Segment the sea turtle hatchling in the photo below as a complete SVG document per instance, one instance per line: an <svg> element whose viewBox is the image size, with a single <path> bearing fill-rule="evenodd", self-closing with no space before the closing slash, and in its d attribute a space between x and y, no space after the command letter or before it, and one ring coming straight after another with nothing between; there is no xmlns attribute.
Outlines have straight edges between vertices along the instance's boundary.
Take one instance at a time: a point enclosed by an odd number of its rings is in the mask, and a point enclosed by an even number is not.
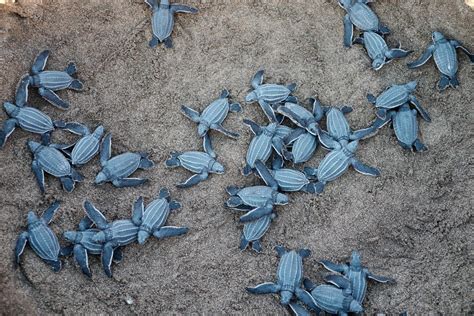
<svg viewBox="0 0 474 316"><path fill-rule="evenodd" d="M418 152L426 151L427 150L426 146L422 143L418 137L419 131L419 126L417 118L417 111L413 109L410 109L409 105L406 103L397 109L399 110L392 110L387 113L385 121L379 118L378 117L374 123L374 128L380 128L391 121L395 132L395 134L401 147L408 150L414 150Z"/></svg>
<svg viewBox="0 0 474 316"><path fill-rule="evenodd" d="M225 172L224 166L208 153L213 150L209 147L204 147L204 152L197 151L179 152L172 152L169 159L165 162L166 166L171 168L182 167L196 174L186 180L176 185L179 188L187 188L195 185L207 179L210 173L221 174Z"/></svg>
<svg viewBox="0 0 474 316"><path fill-rule="evenodd" d="M381 24L377 16L367 4L370 0L338 0L339 4L347 13L344 18L344 46L349 47L351 46L353 38L353 30L354 26L361 31L371 31L383 34L389 34L390 30L385 26Z"/></svg>
<svg viewBox="0 0 474 316"><path fill-rule="evenodd" d="M273 209L274 205L284 205L288 204L288 196L279 192L274 188L267 186L254 186L242 188L239 188L235 186L230 186L225 189L231 197L226 201L225 206L240 211L246 211L247 213L240 217L240 222L249 222L257 220L262 217L273 213Z"/></svg>
<svg viewBox="0 0 474 316"><path fill-rule="evenodd" d="M102 169L97 175L95 179L95 184L101 184L105 182L111 182L116 187L131 187L140 185L146 182L148 179L140 178L126 178L138 169L142 169L146 170L151 168L155 165L148 157L148 155L144 153L137 153L127 152L111 158L111 139L112 135L109 133L104 137L100 154L100 162Z"/></svg>
<svg viewBox="0 0 474 316"><path fill-rule="evenodd" d="M437 67L442 76L438 84L438 90L444 90L449 86L456 88L459 84L457 77L458 63L456 49L459 48L467 55L472 63L474 63L474 55L458 41L454 39L449 40L440 32L432 32L432 39L433 43L427 48L420 58L413 62L408 63L408 67L413 69L423 65L433 56Z"/></svg>
<svg viewBox="0 0 474 316"><path fill-rule="evenodd" d="M252 140L247 151L246 158L246 164L242 171L243 176L249 176L254 170L256 161L266 162L270 156L273 148L278 155L282 154L283 147L284 143L283 139L287 136L289 131L285 128L284 136L278 132L281 126L276 123L271 123L266 126L260 126L252 120L244 119L244 124L248 125L255 136Z"/></svg>
<svg viewBox="0 0 474 316"><path fill-rule="evenodd" d="M73 254L75 260L80 267L83 273L89 277L93 277L89 265L89 260L88 258L89 254L100 255L103 249L103 244L95 241L93 238L100 230L96 228L92 228L93 224L92 220L88 217L84 217L80 222L78 226L78 231L66 231L63 235L66 240L73 244L65 248L68 252ZM116 248L113 254L113 262L117 263L121 261L123 257L122 252L120 248Z"/></svg>
<svg viewBox="0 0 474 316"><path fill-rule="evenodd" d="M294 122L298 126L305 129L313 135L317 136L319 131L319 121L323 118L324 114L323 110L318 100L314 98L309 99L313 106L313 108L311 112L306 109L300 105L295 103L287 102L285 104L278 107L277 112L288 118Z"/></svg>
<svg viewBox="0 0 474 316"><path fill-rule="evenodd" d="M100 142L104 133L104 127L100 125L91 133L89 129L85 125L75 122L70 123L66 123L65 129L74 133L82 136L78 141L71 145L67 146L63 146L63 151L70 157L72 165L76 166L80 166L85 164L91 160L99 151L100 146ZM72 151L68 151L66 150L72 146Z"/></svg>
<svg viewBox="0 0 474 316"><path fill-rule="evenodd" d="M396 85L396 84L389 87L377 97L369 93L367 96L368 101L374 105L377 109L377 116L382 119L385 119L387 111L394 110L408 102L413 105L414 105L417 110L425 121L430 122L431 119L428 113L420 104L416 97L411 93L416 89L417 85L417 81L411 81L405 84Z"/></svg>
<svg viewBox="0 0 474 316"><path fill-rule="evenodd" d="M38 54L31 69L31 75L27 77L31 86L37 87L40 95L47 101L58 108L65 109L69 108L69 103L61 99L55 92L56 91L70 88L78 91L83 90L83 83L79 80L71 76L77 72L76 63L70 62L64 71L50 71L44 70L50 53L50 50L45 50Z"/></svg>
<svg viewBox="0 0 474 316"><path fill-rule="evenodd" d="M284 137L285 148L283 148L282 154L285 160L291 161L295 164L298 164L306 162L310 160L317 148L318 144L318 137L308 132L302 128L297 128L290 134L285 138ZM288 148L291 147L291 150Z"/></svg>
<svg viewBox="0 0 474 316"><path fill-rule="evenodd" d="M245 223L243 229L241 236L239 249L244 250L251 244L251 248L259 254L262 250L260 241L270 227L271 223L276 216L275 212L270 214L262 217L255 221Z"/></svg>
<svg viewBox="0 0 474 316"><path fill-rule="evenodd" d="M355 300L361 304L365 297L367 286L367 278L383 283L393 283L396 281L391 278L375 275L368 271L361 263L360 254L356 251L352 252L351 260L349 264L336 264L330 261L324 260L319 261L324 267L330 271L337 273L341 273L351 282L352 292L352 296Z"/></svg>
<svg viewBox="0 0 474 316"><path fill-rule="evenodd" d="M404 58L409 55L413 51L404 50L400 48L389 48L383 37L378 34L374 32L367 31L363 33L361 37L355 39L353 43L362 44L365 48L369 56L372 61L372 68L376 71L380 69L386 64L394 59Z"/></svg>
<svg viewBox="0 0 474 316"><path fill-rule="evenodd" d="M53 121L48 115L37 109L27 105L28 91L28 77L23 77L20 81L17 87L15 104L8 102L4 102L3 107L10 118L4 122L1 130L0 131L0 148L3 147L7 139L12 133L17 126L26 131L42 135L51 133L56 128L63 128L66 124L62 121Z"/></svg>
<svg viewBox="0 0 474 316"><path fill-rule="evenodd" d="M137 240L140 222L136 220L142 214L138 214L136 209L134 208L131 219L117 220L109 223L103 214L89 201L85 201L83 205L85 212L90 220L94 223L99 231L92 237L92 241L96 243L102 244L101 260L102 262L103 268L107 276L112 277L111 265L114 257L114 253L117 248L125 246Z"/></svg>
<svg viewBox="0 0 474 316"><path fill-rule="evenodd" d="M326 184L331 181L333 181L347 171L351 164L355 170L363 174L373 176L379 176L380 172L378 169L365 165L355 158L355 153L358 146L358 140L349 142L348 144L341 144L335 141L333 143L330 151L319 164L318 168L304 167L305 174L309 177L315 177L318 181L314 184L316 193L322 193Z"/></svg>
<svg viewBox="0 0 474 316"><path fill-rule="evenodd" d="M149 46L152 48L156 47L158 44L163 42L167 48L172 48L172 43L171 34L173 30L174 24L174 13L197 13L198 9L186 5L178 4L170 4L170 0L145 0L145 4L146 2L153 11L152 16L152 31L153 35L151 41L150 39Z"/></svg>
<svg viewBox="0 0 474 316"><path fill-rule="evenodd" d="M267 282L260 284L255 287L247 287L246 290L253 294L268 294L272 293L276 294L280 294L280 303L283 305L288 305L295 297L306 305L315 309L317 308L312 295L302 288L303 272L303 259L309 256L311 253L308 249L304 249L288 251L283 246L278 246L275 248L280 258L280 260L277 272L277 283Z"/></svg>
<svg viewBox="0 0 474 316"><path fill-rule="evenodd" d="M20 264L20 258L28 241L30 246L41 259L52 267L53 271L58 272L61 268L61 262L59 258L61 251L58 239L56 236L48 226L52 220L55 214L58 210L61 204L57 201L52 203L50 207L44 211L43 215L39 217L32 211L28 212L27 220L28 226L27 230L20 234L17 240L15 250L14 249L15 254L16 264Z"/></svg>
<svg viewBox="0 0 474 316"><path fill-rule="evenodd" d="M147 239L152 235L159 239L182 235L188 232L188 227L164 226L168 218L170 211L175 210L182 206L179 202L170 200L170 192L165 188L160 190L158 198L149 203L145 209L143 198L139 197L134 205L134 214L135 218L134 221L139 224L138 239L138 244L144 244Z"/></svg>
<svg viewBox="0 0 474 316"><path fill-rule="evenodd" d="M80 182L85 178L72 167L70 163L60 150L57 149L54 144L43 144L30 140L28 143L29 150L33 153L32 170L35 176L40 189L43 194L45 191L45 187L44 172L58 178L61 182L64 189L68 192L72 192L75 186L75 182Z"/></svg>
<svg viewBox="0 0 474 316"><path fill-rule="evenodd" d="M291 95L296 89L296 84L291 84L287 86L276 84L263 84L263 78L264 70L261 70L256 73L252 79L251 84L254 90L247 95L245 99L247 103L258 102L265 114L271 122L276 122L280 123L283 117L279 117L275 114L273 106L286 101L296 103L297 99Z"/></svg>

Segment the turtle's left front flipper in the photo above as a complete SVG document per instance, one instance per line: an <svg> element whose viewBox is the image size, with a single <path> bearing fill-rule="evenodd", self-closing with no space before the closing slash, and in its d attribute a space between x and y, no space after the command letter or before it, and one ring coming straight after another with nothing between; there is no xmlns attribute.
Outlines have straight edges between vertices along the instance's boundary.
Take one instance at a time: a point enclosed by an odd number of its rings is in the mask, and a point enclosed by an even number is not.
<svg viewBox="0 0 474 316"><path fill-rule="evenodd" d="M187 233L189 229L186 227L165 226L164 226L153 232L153 234L156 238L161 239L169 237L179 236Z"/></svg>
<svg viewBox="0 0 474 316"><path fill-rule="evenodd" d="M202 172L202 173L194 175L188 179L184 182L180 183L176 185L179 188L188 188L193 186L196 185L202 181L206 180L208 177L208 172Z"/></svg>
<svg viewBox="0 0 474 316"><path fill-rule="evenodd" d="M174 13L197 13L199 10L196 8L190 6L179 4L172 4L170 7L171 12Z"/></svg>
<svg viewBox="0 0 474 316"><path fill-rule="evenodd" d="M378 176L380 175L380 171L376 168L368 166L362 163L358 160L354 158L352 160L352 165L356 171L357 171L362 174L372 176Z"/></svg>
<svg viewBox="0 0 474 316"><path fill-rule="evenodd" d="M367 275L367 277L378 282L383 283L396 283L395 279L388 277L383 276L375 275L369 272Z"/></svg>
<svg viewBox="0 0 474 316"><path fill-rule="evenodd" d="M49 89L42 87L41 86L38 90L39 94L47 101L53 105L61 109L66 109L70 107L69 103L61 99L56 93Z"/></svg>
<svg viewBox="0 0 474 316"><path fill-rule="evenodd" d="M121 179L117 179L111 182L116 187L122 188L123 187L133 187L138 186L144 184L147 180L148 179L140 178L125 178Z"/></svg>

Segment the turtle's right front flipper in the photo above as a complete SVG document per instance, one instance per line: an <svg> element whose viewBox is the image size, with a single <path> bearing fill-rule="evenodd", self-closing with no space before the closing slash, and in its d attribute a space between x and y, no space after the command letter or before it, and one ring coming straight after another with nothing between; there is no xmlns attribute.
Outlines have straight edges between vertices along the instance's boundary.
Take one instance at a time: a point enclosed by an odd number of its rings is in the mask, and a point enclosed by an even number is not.
<svg viewBox="0 0 474 316"><path fill-rule="evenodd" d="M2 130L0 130L0 148L2 148L6 142L8 138L12 133L15 129L17 122L17 120L13 118L9 119L4 122Z"/></svg>
<svg viewBox="0 0 474 316"><path fill-rule="evenodd" d="M337 264L327 260L322 260L318 262L323 265L326 269L332 272L338 273L342 273L346 271L348 268L346 265L342 264Z"/></svg>
<svg viewBox="0 0 474 316"><path fill-rule="evenodd" d="M174 13L191 13L193 14L198 12L198 9L190 6L179 4L172 4L170 7L171 12Z"/></svg>
<svg viewBox="0 0 474 316"><path fill-rule="evenodd" d="M65 109L69 108L69 103L61 99L56 93L49 89L43 88L45 87L40 87L38 90L39 94L47 101L53 105L61 109Z"/></svg>
<svg viewBox="0 0 474 316"><path fill-rule="evenodd" d="M435 47L432 45L430 45L425 51L420 58L416 60L413 62L407 64L408 67L412 69L415 68L417 68L425 64L431 57L434 51Z"/></svg>
<svg viewBox="0 0 474 316"><path fill-rule="evenodd" d="M206 172L202 172L204 173L194 175L188 179L184 182L180 183L176 185L179 188L188 188L198 184L202 181L207 179L208 177L208 173Z"/></svg>
<svg viewBox="0 0 474 316"><path fill-rule="evenodd" d="M89 267L87 250L80 244L76 244L74 247L74 258L80 267L83 273L89 277L89 278L93 277Z"/></svg>

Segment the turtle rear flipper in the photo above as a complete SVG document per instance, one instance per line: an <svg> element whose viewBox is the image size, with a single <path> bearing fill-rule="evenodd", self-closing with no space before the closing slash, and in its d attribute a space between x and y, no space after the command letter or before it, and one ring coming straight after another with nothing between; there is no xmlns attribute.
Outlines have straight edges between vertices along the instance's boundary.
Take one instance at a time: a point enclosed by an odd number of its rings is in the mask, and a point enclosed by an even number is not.
<svg viewBox="0 0 474 316"><path fill-rule="evenodd" d="M77 91L80 91L84 89L84 85L80 80L76 79L74 79L69 86L69 88Z"/></svg>
<svg viewBox="0 0 474 316"><path fill-rule="evenodd" d="M243 202L241 198L237 196L232 196L227 200L225 204L226 206L231 208L235 208L243 204Z"/></svg>
<svg viewBox="0 0 474 316"><path fill-rule="evenodd" d="M229 105L229 109L231 112L238 113L242 111L242 106L238 103L233 103Z"/></svg>
<svg viewBox="0 0 474 316"><path fill-rule="evenodd" d="M250 241L248 241L245 237L243 233L242 233L240 241L240 244L239 249L243 251L244 250L249 246Z"/></svg>
<svg viewBox="0 0 474 316"><path fill-rule="evenodd" d="M70 62L67 66L64 71L69 75L71 76L72 75L76 73L77 71L77 67L75 63L74 62Z"/></svg>
<svg viewBox="0 0 474 316"><path fill-rule="evenodd" d="M172 152L169 159L168 160L167 159L165 163L167 167L177 167L181 165L181 163L178 157L180 156L180 153L178 152Z"/></svg>
<svg viewBox="0 0 474 316"><path fill-rule="evenodd" d="M176 201L174 201L174 200L170 202L169 205L170 210L174 210L178 209L182 207L182 204L180 202Z"/></svg>
<svg viewBox="0 0 474 316"><path fill-rule="evenodd" d="M321 182L316 182L314 185L315 191L316 193L321 194L324 190L325 184Z"/></svg>
<svg viewBox="0 0 474 316"><path fill-rule="evenodd" d="M65 191L69 193L73 191L75 186L75 182L70 176L60 177L60 181Z"/></svg>
<svg viewBox="0 0 474 316"><path fill-rule="evenodd" d="M69 103L61 99L56 93L49 89L43 88L45 87L40 87L38 90L39 94L47 101L53 105L61 109L65 109L69 108Z"/></svg>
<svg viewBox="0 0 474 316"><path fill-rule="evenodd" d="M427 150L427 147L418 139L416 139L413 145L414 145L415 150L418 152L422 152Z"/></svg>
<svg viewBox="0 0 474 316"><path fill-rule="evenodd" d="M164 38L163 42L166 48L171 48L173 47L173 43L171 37L169 37L165 39Z"/></svg>
<svg viewBox="0 0 474 316"><path fill-rule="evenodd" d="M125 187L133 187L141 185L148 181L146 180L148 179L140 178L125 178L121 179L117 179L112 181L112 184L116 187L120 187L118 188Z"/></svg>
<svg viewBox="0 0 474 316"><path fill-rule="evenodd" d="M387 35L391 33L390 29L385 25L381 24L379 24L379 32L383 35Z"/></svg>
<svg viewBox="0 0 474 316"><path fill-rule="evenodd" d="M438 83L438 90L442 91L446 89L449 85L450 87L450 78L443 74L442 74L440 79Z"/></svg>
<svg viewBox="0 0 474 316"><path fill-rule="evenodd" d="M248 176L253 173L254 169L248 164L246 164L242 171L242 173L244 176Z"/></svg>
<svg viewBox="0 0 474 316"><path fill-rule="evenodd" d="M60 260L49 260L43 259L47 264L51 266L51 267L54 272L59 272L61 270L62 264Z"/></svg>
<svg viewBox="0 0 474 316"><path fill-rule="evenodd" d="M148 158L146 154L142 154L138 168L145 170L146 170L150 169L154 167L154 163L152 160Z"/></svg>
<svg viewBox="0 0 474 316"><path fill-rule="evenodd" d="M153 36L151 40L149 42L149 47L151 48L155 48L160 43L159 39L155 36Z"/></svg>
<svg viewBox="0 0 474 316"><path fill-rule="evenodd" d="M254 240L256 241L252 241L252 250L253 250L258 253L259 253L263 250L261 244L259 240Z"/></svg>

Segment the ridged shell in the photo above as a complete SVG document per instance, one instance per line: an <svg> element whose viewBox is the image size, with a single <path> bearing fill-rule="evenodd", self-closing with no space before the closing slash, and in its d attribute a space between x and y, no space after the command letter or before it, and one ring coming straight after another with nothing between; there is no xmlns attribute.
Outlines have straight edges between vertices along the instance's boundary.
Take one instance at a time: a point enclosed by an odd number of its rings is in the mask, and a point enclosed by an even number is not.
<svg viewBox="0 0 474 316"><path fill-rule="evenodd" d="M140 155L136 153L124 153L110 159L106 164L103 169L107 173L113 178L117 178L119 179L127 177L137 170L141 159Z"/></svg>
<svg viewBox="0 0 474 316"><path fill-rule="evenodd" d="M438 69L442 73L450 77L453 77L457 73L458 69L458 63L456 51L454 47L448 42L440 43L436 44L436 48L433 54L434 59Z"/></svg>
<svg viewBox="0 0 474 316"><path fill-rule="evenodd" d="M171 35L174 25L174 17L170 10L161 8L157 6L153 11L152 18L152 31L154 35L161 41L167 38Z"/></svg>
<svg viewBox="0 0 474 316"><path fill-rule="evenodd" d="M384 108L389 109L395 108L402 105L407 102L410 94L404 85L393 85L378 96L376 100L376 107Z"/></svg>
<svg viewBox="0 0 474 316"><path fill-rule="evenodd" d="M305 133L300 136L293 144L292 149L293 158L295 164L302 163L308 161L313 155L317 147L318 142L316 137L309 133Z"/></svg>
<svg viewBox="0 0 474 316"><path fill-rule="evenodd" d="M283 139L293 132L293 129L285 125L278 125L276 129L275 136L275 137L279 137L279 138Z"/></svg>
<svg viewBox="0 0 474 316"><path fill-rule="evenodd" d="M207 168L214 159L206 153L204 152L191 151L180 154L178 158L181 163L182 167L194 173L201 173L204 168Z"/></svg>
<svg viewBox="0 0 474 316"><path fill-rule="evenodd" d="M312 113L305 108L297 104L291 103L285 103L285 105L284 107L288 108L290 110L301 119L304 120L309 120L314 119L314 117Z"/></svg>
<svg viewBox="0 0 474 316"><path fill-rule="evenodd" d="M52 122L51 118L42 112L34 108L28 107L19 108L18 116L17 114L16 118L21 128L27 131L39 134L43 134L50 131L54 130L53 122Z"/></svg>
<svg viewBox="0 0 474 316"><path fill-rule="evenodd" d="M318 306L325 311L333 314L337 314L341 311L349 311L345 309L346 302L346 298L343 293L343 290L337 288L331 285L320 285L311 291L311 294L315 300ZM351 301L351 299L348 300Z"/></svg>
<svg viewBox="0 0 474 316"><path fill-rule="evenodd" d="M277 276L279 281L278 283L282 286L283 290L293 290L300 285L303 276L302 257L294 251L289 251L284 254L281 258L278 268Z"/></svg>
<svg viewBox="0 0 474 316"><path fill-rule="evenodd" d="M156 199L149 204L146 208L142 220L142 225L145 225L151 229L154 229L162 226L165 224L170 212L168 200L164 199Z"/></svg>
<svg viewBox="0 0 474 316"><path fill-rule="evenodd" d="M367 288L367 283L366 274L361 271L355 271L349 268L349 272L344 276L350 280L352 287L352 297L357 301L362 304L363 300L364 300Z"/></svg>
<svg viewBox="0 0 474 316"><path fill-rule="evenodd" d="M100 231L97 229L89 229L80 232L76 232L82 234L82 237L80 243L89 253L94 254L101 254L103 246L102 244L94 242L92 237Z"/></svg>
<svg viewBox="0 0 474 316"><path fill-rule="evenodd" d="M205 108L201 115L201 119L205 120L206 122L210 124L214 123L219 124L223 122L227 115L229 111L229 103L227 98L221 98L214 101L209 105Z"/></svg>
<svg viewBox="0 0 474 316"><path fill-rule="evenodd" d="M383 38L379 35L373 32L365 32L364 35L364 45L367 50L369 57L373 60L377 58L385 58L384 56L385 52L389 50L389 49L386 43Z"/></svg>
<svg viewBox="0 0 474 316"><path fill-rule="evenodd" d="M318 168L317 177L319 182L326 182L333 181L347 171L350 161L351 157L347 156L344 151L345 150L339 149L341 150L334 150L327 154L325 158L321 162Z"/></svg>
<svg viewBox="0 0 474 316"><path fill-rule="evenodd" d="M272 142L273 136L265 135L267 134L263 133L258 136L255 136L252 140L250 144L247 152L246 159L247 164L254 168L256 160L261 160L262 162L266 162L270 156L272 151Z"/></svg>
<svg viewBox="0 0 474 316"><path fill-rule="evenodd" d="M259 99L261 99L270 104L278 103L282 102L287 99L291 92L288 88L282 85L272 84L265 84L258 86L255 92Z"/></svg>
<svg viewBox="0 0 474 316"><path fill-rule="evenodd" d="M344 139L349 139L351 132L350 127L345 116L340 109L332 107L326 114L327 118L327 128L330 135L337 140Z"/></svg>
<svg viewBox="0 0 474 316"><path fill-rule="evenodd" d="M71 83L74 79L67 73L63 71L41 71L37 76L40 86L54 91L68 88Z"/></svg>
<svg viewBox="0 0 474 316"><path fill-rule="evenodd" d="M377 31L379 28L379 20L376 14L365 4L359 3L355 3L349 10L349 15L352 22L358 29L365 31Z"/></svg>
<svg viewBox="0 0 474 316"><path fill-rule="evenodd" d="M29 242L31 247L40 258L47 260L55 261L59 259L58 258L60 247L59 242L56 236L46 224L40 220L39 220L34 223L30 225L28 230L29 234Z"/></svg>
<svg viewBox="0 0 474 316"><path fill-rule="evenodd" d="M309 181L306 177L305 174L297 170L292 169L288 169L281 169L273 171L273 176L278 185L282 191L293 192L301 190L305 185L309 183Z"/></svg>
<svg viewBox="0 0 474 316"><path fill-rule="evenodd" d="M251 222L245 224L243 230L244 238L248 241L256 241L261 239L267 231L269 228L272 221L271 216L267 215L268 216L264 216L259 219L255 221Z"/></svg>
<svg viewBox="0 0 474 316"><path fill-rule="evenodd" d="M71 167L69 162L60 151L56 149L51 147L43 146L35 154L38 162L42 169L46 172L56 177L61 177L71 175Z"/></svg>
<svg viewBox="0 0 474 316"><path fill-rule="evenodd" d="M402 109L398 111L393 120L393 125L395 133L397 137L401 142L405 144L410 145L414 143L418 136L418 122L416 117L416 113L409 109L405 110Z"/></svg>
<svg viewBox="0 0 474 316"><path fill-rule="evenodd" d="M137 236L139 228L130 220L119 220L113 222L111 227L112 237L112 241L118 246L123 246L129 244L133 242L137 239Z"/></svg>
<svg viewBox="0 0 474 316"><path fill-rule="evenodd" d="M274 191L270 187L264 186L254 186L250 187L247 187L240 190L237 195L241 198L243 202L247 205L255 207L261 207L266 205L268 201L272 199L272 195Z"/></svg>
<svg viewBox="0 0 474 316"><path fill-rule="evenodd" d="M72 151L71 155L72 165L81 165L86 164L90 160L98 153L100 141L97 137L92 134L83 137L77 142Z"/></svg>

